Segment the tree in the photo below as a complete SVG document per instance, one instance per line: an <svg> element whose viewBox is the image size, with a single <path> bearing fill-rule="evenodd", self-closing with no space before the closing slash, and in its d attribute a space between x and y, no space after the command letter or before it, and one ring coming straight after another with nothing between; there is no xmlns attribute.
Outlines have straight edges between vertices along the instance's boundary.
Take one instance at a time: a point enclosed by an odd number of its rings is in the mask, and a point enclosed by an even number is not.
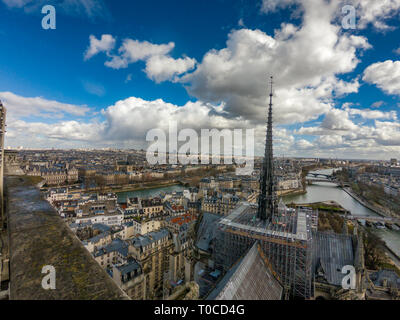
<svg viewBox="0 0 400 320"><path fill-rule="evenodd" d="M384 242L376 235L370 231L366 231L363 238L364 242L365 258L365 263L368 268L374 270L378 269L381 264L385 262L384 249Z"/></svg>

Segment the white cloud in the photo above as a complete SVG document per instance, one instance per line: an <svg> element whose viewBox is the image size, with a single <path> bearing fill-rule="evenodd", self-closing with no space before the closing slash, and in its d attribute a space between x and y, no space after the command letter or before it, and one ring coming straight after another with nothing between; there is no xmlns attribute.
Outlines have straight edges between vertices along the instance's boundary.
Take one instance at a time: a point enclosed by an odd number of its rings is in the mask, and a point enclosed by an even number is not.
<svg viewBox="0 0 400 320"><path fill-rule="evenodd" d="M85 60L102 51L107 53L105 54L112 59L105 62L105 66L115 69L127 68L129 65L138 61L146 61L146 66L144 70L148 78L153 80L158 83L166 80L177 81L179 76L194 68L197 60L187 57L175 59L169 55L175 46L174 42L170 42L166 44L154 44L147 41L142 41L130 39L125 39L119 49L117 54L109 53L115 47L115 39L110 35L103 35L101 40L97 40L94 36L90 36L90 44L85 54Z"/></svg>
<svg viewBox="0 0 400 320"><path fill-rule="evenodd" d="M140 60L144 61L155 55L166 55L173 49L175 45L172 41L167 44L153 44L147 41L141 41L129 39L125 39L122 45L119 49L119 55L113 55L111 60L106 61L105 65L111 68L115 69L126 68L131 63L136 62Z"/></svg>
<svg viewBox="0 0 400 320"><path fill-rule="evenodd" d="M331 147L335 147L343 144L343 137L340 135L326 135L318 138L316 142L319 146L324 148Z"/></svg>
<svg viewBox="0 0 400 320"><path fill-rule="evenodd" d="M1 0L9 7L13 7L20 8L33 1L31 0Z"/></svg>
<svg viewBox="0 0 400 320"><path fill-rule="evenodd" d="M313 144L307 140L303 139L301 139L296 142L296 148L301 149L299 150L309 149L313 147Z"/></svg>
<svg viewBox="0 0 400 320"><path fill-rule="evenodd" d="M84 116L90 109L86 106L82 106L63 103L52 100L48 100L41 97L23 97L10 92L0 92L0 99L7 110L7 121L10 126L10 119L22 118L31 116L57 118L61 118L66 114L77 116Z"/></svg>
<svg viewBox="0 0 400 320"><path fill-rule="evenodd" d="M170 121L177 121L179 129L190 128L198 131L202 129L244 128L251 127L250 122L230 119L226 118L220 106L213 106L200 102L189 102L182 106L167 103L160 99L149 101L140 98L132 97L119 101L102 111L104 119L101 123L94 118L86 122L73 120L69 121L60 121L52 123L36 122L30 122L20 119L8 123L8 131L7 138L9 144L18 145L24 145L28 142L38 146L42 140L43 146L47 147L56 140L60 140L60 145L76 146L83 142L94 145L104 145L111 144L115 146L146 147L145 137L148 131L154 128L159 128L168 132ZM8 111L14 109L9 100L3 102ZM30 104L30 100L26 100L26 104ZM34 109L32 103L29 110Z"/></svg>
<svg viewBox="0 0 400 320"><path fill-rule="evenodd" d="M201 102L189 102L182 106L178 106L159 99L150 101L135 97L119 101L102 111L103 120L99 121L93 118L87 121L67 120L57 121L53 123L35 122L29 122L21 119L9 122L7 136L7 144L16 146L21 145L33 147L105 147L103 146L146 148L145 136L150 129L158 128L168 132L170 121L176 121L179 129L190 128L199 132L200 129L249 128L255 128L256 137L256 154L261 154L264 146L265 132L265 123L259 124L240 118L229 118L224 111L224 105L215 106ZM355 115L362 115L371 118L369 112L377 110L366 110L367 114L359 113L346 105L343 109L331 109L318 127L304 127L295 132L277 126L274 130L274 150L275 154L296 155L303 154L307 156L344 156L374 158L390 157L395 152L400 152L400 126L397 122L376 120L373 126L356 125L350 118ZM295 140L296 135L317 137L313 140L303 139ZM53 101L51 112L55 112L53 107L59 104ZM74 110L79 114L84 114L83 110ZM10 106L8 102L3 104L10 110ZM386 117L387 113L382 112L380 116ZM45 103L41 110L49 105ZM371 152L367 153L368 147Z"/></svg>
<svg viewBox="0 0 400 320"><path fill-rule="evenodd" d="M368 24L372 24L376 29L385 30L392 29L394 28L386 24L385 20L392 18L397 15L398 15L400 7L400 0L378 0L380 1L372 0L351 0L352 1L345 1L355 6L359 19L357 27L361 29L366 28Z"/></svg>
<svg viewBox="0 0 400 320"><path fill-rule="evenodd" d="M299 1L293 0L263 0L262 3L261 11L265 12L266 13L274 12L278 9L284 8L290 5L297 3Z"/></svg>
<svg viewBox="0 0 400 320"><path fill-rule="evenodd" d="M109 14L105 4L104 5L104 0L63 0L59 5L66 13L76 15L85 15L91 18L101 16L99 17L107 18ZM44 0L45 1L49 2L48 0Z"/></svg>
<svg viewBox="0 0 400 320"><path fill-rule="evenodd" d="M356 51L371 48L365 37L342 33L341 27L332 24L337 8L334 2L308 1L301 4L304 10L302 25L298 27L288 24L283 24L273 37L259 30L240 29L232 31L229 35L226 47L220 50L209 50L195 71L182 77L181 81L186 84L190 94L203 101L214 103L225 103L225 110L230 116L262 121L265 111L268 95L268 75L275 75L275 97L274 102L279 108L274 116L277 123L292 123L308 121L317 118L331 109L334 97L358 91L359 85L357 78L350 82L338 80L337 76L353 71L359 62Z"/></svg>
<svg viewBox="0 0 400 320"><path fill-rule="evenodd" d="M197 61L188 57L176 59L163 55L156 55L151 57L147 60L146 65L145 71L148 77L158 83L163 81L168 80L174 79L175 76L182 74L194 68Z"/></svg>
<svg viewBox="0 0 400 320"><path fill-rule="evenodd" d="M371 65L364 71L363 80L369 83L374 84L379 88L385 92L389 94L400 95L400 61L386 60L388 61L375 63Z"/></svg>
<svg viewBox="0 0 400 320"><path fill-rule="evenodd" d="M400 124L396 122L383 122L377 121L375 122L376 130L376 140L380 145L389 146L396 146L400 147Z"/></svg>
<svg viewBox="0 0 400 320"><path fill-rule="evenodd" d="M327 156L342 157L374 159L383 159L391 157L395 153L400 153L400 126L396 120L397 116L395 112L374 112L377 110L366 110L352 109L345 105L344 109L340 109L332 110L326 117L320 126L310 127L303 127L296 131L295 134L316 137L312 142L308 141L307 149L310 154ZM350 118L355 115L359 115L366 119L389 119L394 121L383 121L375 120L373 125L369 125L355 124Z"/></svg>
<svg viewBox="0 0 400 320"><path fill-rule="evenodd" d="M105 131L106 136L110 139L127 140L135 138L144 139L147 131L153 128L159 128L168 131L170 121L176 121L180 129L185 128L190 128L197 130L204 128L215 128L219 129L226 128L241 128L249 126L249 122L226 118L224 113L221 112L221 107L217 107L200 102L187 102L184 106L179 106L165 102L161 99L150 101L144 100L140 98L132 97L118 102L107 108L103 113L106 120Z"/></svg>
<svg viewBox="0 0 400 320"><path fill-rule="evenodd" d="M349 118L349 112L348 108L347 110L331 109L326 115L321 125L321 128L329 130L353 130L357 127L356 126Z"/></svg>
<svg viewBox="0 0 400 320"><path fill-rule="evenodd" d="M18 120L10 126L10 130L17 133L18 137L29 135L29 136L36 135L43 136L49 139L53 139L67 141L96 141L99 137L99 133L102 129L102 124L97 123L95 122L87 123L75 121L63 121L51 124L39 122L27 122L22 120Z"/></svg>
<svg viewBox="0 0 400 320"><path fill-rule="evenodd" d="M395 28L388 25L385 21L399 14L400 4L400 0L341 0L331 1L332 7L336 8L334 17L340 21L344 16L341 9L346 5L350 5L354 7L357 17L357 29L365 29L370 24L375 28L379 30L391 30ZM265 13L271 13L283 8L296 5L301 7L299 9L305 9L301 6L307 1L296 0L263 0L262 3L261 11ZM324 4L324 0L307 0L308 4L316 7L323 8L326 4Z"/></svg>
<svg viewBox="0 0 400 320"><path fill-rule="evenodd" d="M55 5L57 12L61 12L64 14L75 16L84 16L88 17L92 19L99 17L108 19L109 13L105 4L103 0L2 0L8 7L13 8L23 8L24 12L29 13L37 13L45 5Z"/></svg>
<svg viewBox="0 0 400 320"><path fill-rule="evenodd" d="M366 38L342 29L338 18L341 13L340 1L315 0L301 1L293 0L273 1L264 1L264 10L270 12L292 4L302 21L297 25L285 23L272 35L259 30L242 29L230 31L225 48L209 50L197 65L195 60L187 57L174 58L170 55L175 46L173 42L159 44L129 39L125 39L117 52L114 43L104 41L104 45L94 45L90 52L91 42L87 51L89 57L103 51L110 58L104 65L116 69L125 68L138 61L145 61L147 76L157 82L168 80L181 82L198 101L179 106L160 100L148 101L135 97L119 101L102 112L103 120L73 121L59 121L52 124L19 120L9 124L9 138L17 145L26 143L47 146L49 141L59 146L88 144L94 146L145 147L144 138L148 129L157 128L167 130L169 121L174 120L182 127L197 129L204 128L255 128L258 152L262 150L265 137L265 118L268 99L268 78L271 73L275 77L274 98L275 147L286 154L297 155L301 150L310 155L372 157L388 157L400 151L400 128L396 123L398 114L393 111L384 112L379 110L350 108L349 104L340 109L335 108L335 98L359 91L359 77L344 81L338 78L354 71L358 65L361 52L371 47ZM384 0L372 5L378 9L370 11L360 0L349 0L361 8L358 12L364 20L357 26L363 28L370 24L382 29L387 18L392 15L397 1ZM53 101L52 105L45 102L38 110L25 106L20 110L25 110L21 115L47 115L63 117L66 112ZM396 80L393 76L393 65L385 71L370 79L379 79L378 85L397 94ZM279 126L279 124L305 123L303 128L293 132ZM295 139L296 135L310 136L312 139ZM75 106L78 114L85 106ZM369 81L366 70L363 80ZM186 73L196 67L192 73Z"/></svg>
<svg viewBox="0 0 400 320"><path fill-rule="evenodd" d="M84 59L87 60L89 59L100 52L104 52L109 53L113 48L114 50L116 40L115 39L112 35L108 34L103 34L100 39L100 40L95 37L94 35L90 35L89 38L90 43L84 55Z"/></svg>
<svg viewBox="0 0 400 320"><path fill-rule="evenodd" d="M354 109L348 109L349 113L351 116L358 115L365 119L382 119L393 120L397 120L397 112L395 111L384 112L376 110L364 109L356 109L352 108Z"/></svg>

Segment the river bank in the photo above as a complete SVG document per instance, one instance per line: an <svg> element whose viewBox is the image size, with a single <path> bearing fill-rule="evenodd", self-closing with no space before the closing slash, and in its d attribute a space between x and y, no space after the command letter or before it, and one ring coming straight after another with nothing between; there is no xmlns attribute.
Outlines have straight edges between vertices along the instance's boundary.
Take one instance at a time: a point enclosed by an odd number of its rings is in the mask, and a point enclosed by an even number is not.
<svg viewBox="0 0 400 320"><path fill-rule="evenodd" d="M140 185L133 186L121 187L113 188L111 192L117 193L126 192L142 191L143 190L156 189L161 188L178 185L182 185L180 182L176 181L172 181L168 182L163 182L151 183Z"/></svg>
<svg viewBox="0 0 400 320"><path fill-rule="evenodd" d="M380 212L376 212L376 208L372 208L364 203L363 199L358 199L357 195L352 194L352 192L339 187L329 182L317 182L311 185L307 185L307 193L305 194L293 196L286 196L282 198L286 204L294 203L299 204L311 204L320 202L333 201L337 202L343 208L351 212L352 215L360 218L367 217L381 216ZM392 259L395 262L400 263L400 232L398 231L383 229L376 229L372 231L377 234L386 244L386 245L390 250L385 250ZM316 173L331 174L333 170L326 169L315 171Z"/></svg>
<svg viewBox="0 0 400 320"><path fill-rule="evenodd" d="M382 212L372 205L368 203L368 202L361 198L353 192L350 188L344 187L343 190L353 198L361 204L366 207L380 216L385 217L389 217L384 213Z"/></svg>
<svg viewBox="0 0 400 320"><path fill-rule="evenodd" d="M385 247L388 258L392 260L392 261L396 266L396 267L400 269L400 258L392 249L388 247L386 243L385 242Z"/></svg>
<svg viewBox="0 0 400 320"><path fill-rule="evenodd" d="M348 214L348 210L347 210L340 205L340 204L335 201L322 201L324 202L319 202L304 204L290 204L287 206L300 207L308 207L314 209L312 210L317 210L322 212L326 212L337 213L343 215Z"/></svg>
<svg viewBox="0 0 400 320"><path fill-rule="evenodd" d="M162 194L175 192L182 191L186 188L180 184L171 184L173 185L165 186L167 185L157 187L155 188L150 188L135 190L125 191L116 193L117 195L118 203L124 203L128 197L131 198L137 197L142 198L149 198L161 196Z"/></svg>
<svg viewBox="0 0 400 320"><path fill-rule="evenodd" d="M292 190L287 190L277 191L277 196L280 197L291 196L302 195L307 193L307 191L303 189L290 189Z"/></svg>
<svg viewBox="0 0 400 320"><path fill-rule="evenodd" d="M177 185L182 185L181 181L173 180L164 180L162 181L143 182L139 183L131 184L119 186L109 186L93 188L83 189L69 190L69 193L76 193L84 191L87 192L99 192L106 193L110 192L114 193L127 192L138 191L143 190L160 188Z"/></svg>

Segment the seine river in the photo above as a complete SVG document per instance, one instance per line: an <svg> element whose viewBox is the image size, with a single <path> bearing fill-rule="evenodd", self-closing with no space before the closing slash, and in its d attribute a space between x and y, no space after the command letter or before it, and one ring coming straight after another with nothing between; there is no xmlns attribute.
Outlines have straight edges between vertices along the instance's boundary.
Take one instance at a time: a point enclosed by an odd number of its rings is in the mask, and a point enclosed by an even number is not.
<svg viewBox="0 0 400 320"><path fill-rule="evenodd" d="M121 192L117 194L118 198L118 202L125 202L127 197L131 197L129 198L136 197L145 198L158 196L162 193L167 193L177 191L181 191L185 189L186 188L181 185L174 185L170 186L156 188L139 190L135 191Z"/></svg>
<svg viewBox="0 0 400 320"><path fill-rule="evenodd" d="M350 211L352 215L359 216L376 216L377 214L371 210L361 204L340 188L338 188L335 184L327 182L314 182L313 185L307 186L307 193L302 195L290 196L284 197L284 202L287 203L293 202L296 203L312 203L325 201L332 200L337 202L344 208ZM312 171L315 172L327 174L332 174L333 170L331 169L323 169L325 170Z"/></svg>
<svg viewBox="0 0 400 320"><path fill-rule="evenodd" d="M336 186L335 184L322 182L317 182L312 185L307 186L307 193L303 195L290 196L284 197L284 202L288 203L292 202L301 204L302 203L311 203L332 200L337 202L344 208L350 211L353 215L362 216L376 216L377 214L364 206L354 199L344 191ZM118 202L124 202L127 196L132 197L139 197L144 198L157 196L164 192L182 191L186 188L180 185L171 186L149 189L127 192L118 193ZM400 231L396 231L385 229L373 229L386 243L388 247L400 257ZM331 174L334 170L332 169L314 171L320 173Z"/></svg>
<svg viewBox="0 0 400 320"><path fill-rule="evenodd" d="M311 203L332 200L337 202L344 208L350 211L354 216L377 216L377 214L361 204L336 185L332 183L316 182L311 185L307 186L307 193L303 195L290 196L284 197L284 202L287 203L293 202L298 204L305 203ZM400 231L396 231L387 229L374 229L374 232L380 236L386 243L388 247L400 257ZM333 169L326 169L322 170L314 171L315 172L329 174L333 173Z"/></svg>

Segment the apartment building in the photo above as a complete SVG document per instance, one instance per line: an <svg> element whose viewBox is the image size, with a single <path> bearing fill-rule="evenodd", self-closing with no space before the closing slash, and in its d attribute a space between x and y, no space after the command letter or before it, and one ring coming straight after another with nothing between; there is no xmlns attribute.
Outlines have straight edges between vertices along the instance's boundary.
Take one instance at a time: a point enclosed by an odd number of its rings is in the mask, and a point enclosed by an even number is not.
<svg viewBox="0 0 400 320"><path fill-rule="evenodd" d="M135 260L139 262L143 269L146 285L146 299L153 298L161 295L162 288L165 274L169 269L169 258L171 251L172 253L173 245L172 238L169 231L165 228L158 231L148 233L148 234L139 236L133 239L129 240L129 253Z"/></svg>

